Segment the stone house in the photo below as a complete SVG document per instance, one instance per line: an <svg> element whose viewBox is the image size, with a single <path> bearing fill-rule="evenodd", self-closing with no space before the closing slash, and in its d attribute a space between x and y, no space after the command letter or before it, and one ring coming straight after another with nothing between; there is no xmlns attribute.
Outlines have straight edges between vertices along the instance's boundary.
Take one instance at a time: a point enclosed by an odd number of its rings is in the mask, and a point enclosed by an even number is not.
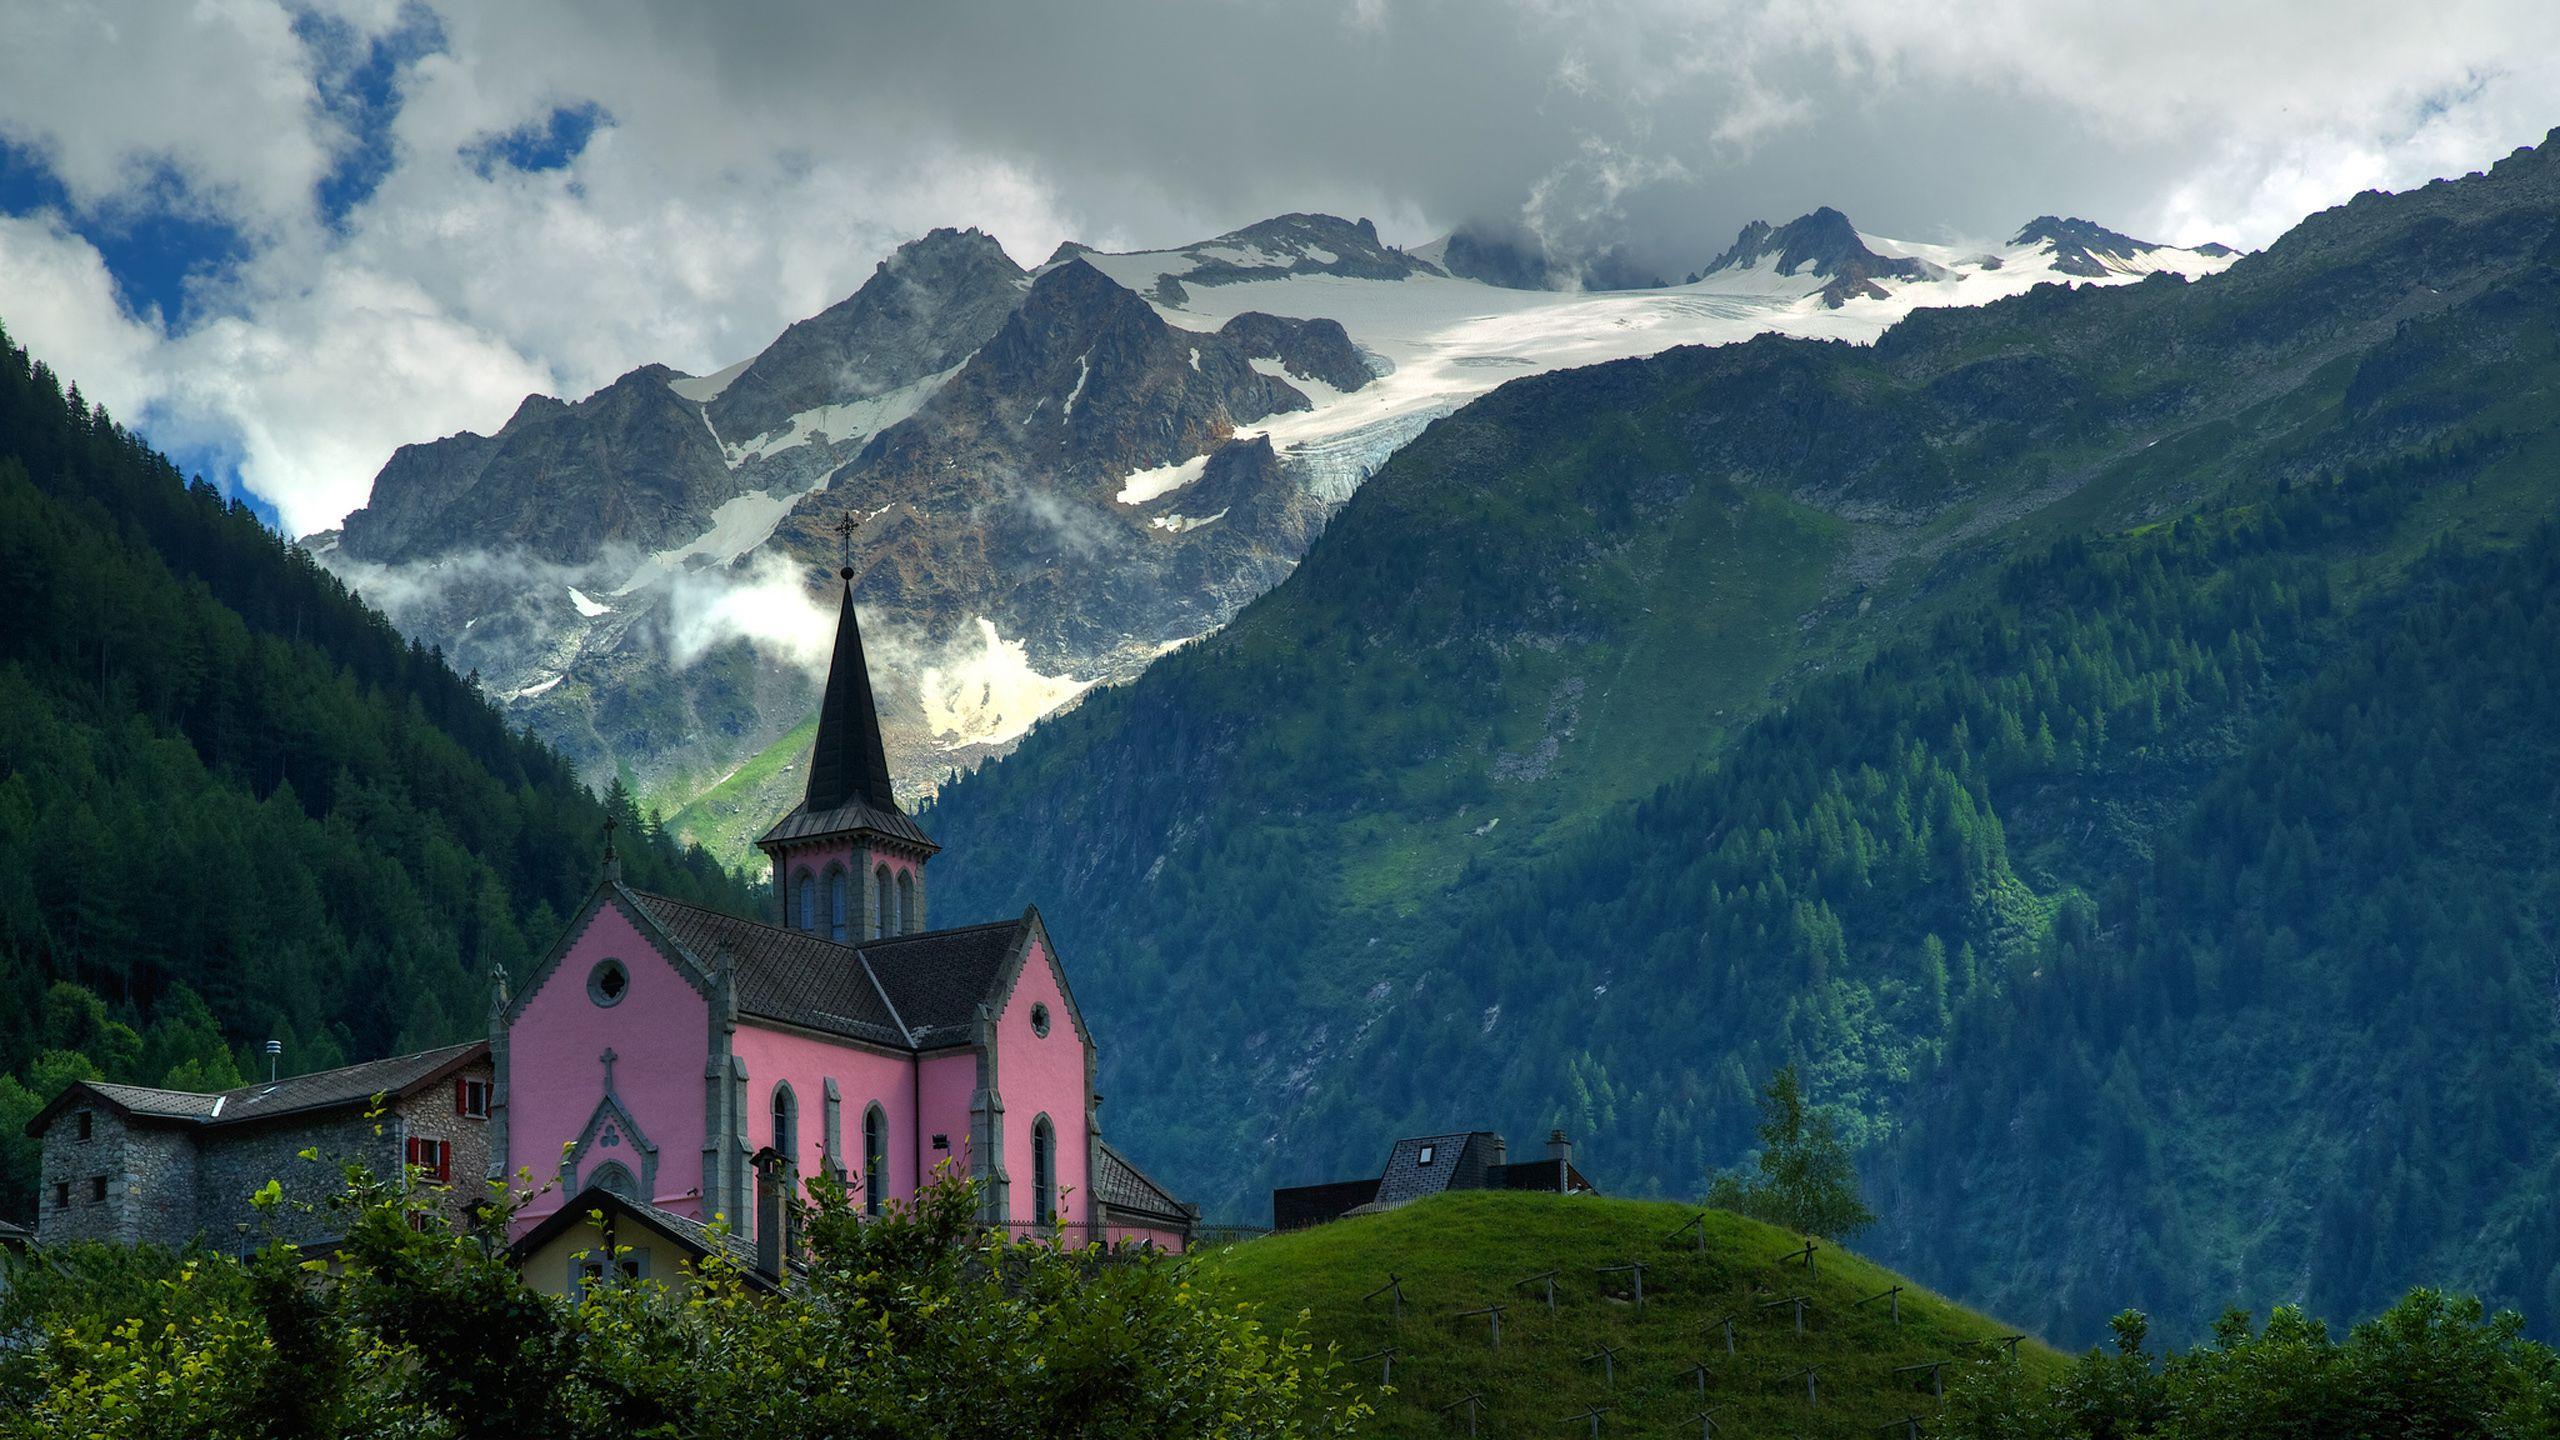
<svg viewBox="0 0 2560 1440"><path fill-rule="evenodd" d="M465 1221L489 1167L492 1078L487 1042L473 1042L206 1094L104 1082L75 1082L36 1115L26 1129L42 1142L35 1236L41 1245L87 1240L179 1246L199 1238L218 1248L246 1250L274 1236L312 1245L338 1239L326 1201L340 1186L339 1162L358 1159L385 1177L418 1165L424 1183L453 1185L445 1200L458 1224ZM250 1198L271 1179L281 1184L285 1203L262 1213Z"/></svg>

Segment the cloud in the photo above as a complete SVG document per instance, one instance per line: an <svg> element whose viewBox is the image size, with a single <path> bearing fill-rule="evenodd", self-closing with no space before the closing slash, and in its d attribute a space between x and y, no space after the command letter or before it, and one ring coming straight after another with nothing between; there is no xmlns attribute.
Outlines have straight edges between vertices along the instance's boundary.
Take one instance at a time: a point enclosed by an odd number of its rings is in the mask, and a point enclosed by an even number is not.
<svg viewBox="0 0 2560 1440"><path fill-rule="evenodd" d="M52 177L51 208L0 218L0 322L156 439L238 455L243 479L300 532L336 523L396 445L501 424L525 392L581 395L650 360L702 373L752 354L784 326L850 293L893 245L937 224L980 224L1026 261L1073 237L1114 248L1186 241L1290 208L1368 215L1407 244L1476 221L1676 276L1721 250L1739 224L1837 204L1867 229L1919 239L1992 239L2040 211L2076 213L2155 238L2262 244L2313 207L2480 166L2560 121L2560 9L2540 0L2104 4L2055 0L1348 0L1322 5L1103 0L1077 6L806 0L705 7L696 1L286 0L36 0L0 8L0 144ZM184 279L185 304L135 309L102 258L139 218L175 214L239 237L238 252Z"/></svg>

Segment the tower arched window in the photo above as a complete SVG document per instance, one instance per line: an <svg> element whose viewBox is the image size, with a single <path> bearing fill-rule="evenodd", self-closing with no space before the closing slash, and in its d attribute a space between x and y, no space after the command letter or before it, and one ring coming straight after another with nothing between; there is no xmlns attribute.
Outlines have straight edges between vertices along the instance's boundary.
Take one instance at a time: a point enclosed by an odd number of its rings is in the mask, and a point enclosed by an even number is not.
<svg viewBox="0 0 2560 1440"><path fill-rule="evenodd" d="M846 873L839 867L830 867L827 876L827 888L829 912L829 938L838 942L846 941L848 932L848 886Z"/></svg>
<svg viewBox="0 0 2560 1440"><path fill-rule="evenodd" d="M887 1183L887 1117L881 1107L875 1103L865 1113L863 1125L864 1158L862 1176L862 1206L865 1214L876 1217L881 1213Z"/></svg>
<svg viewBox="0 0 2560 1440"><path fill-rule="evenodd" d="M1032 1130L1032 1144L1034 1221L1044 1226L1056 1220L1056 1192L1055 1137L1051 1121L1044 1115L1035 1119Z"/></svg>
<svg viewBox="0 0 2560 1440"><path fill-rule="evenodd" d="M913 933L921 927L916 907L914 874L910 870L899 874L897 881L899 924L899 934Z"/></svg>
<svg viewBox="0 0 2560 1440"><path fill-rule="evenodd" d="M608 1161L595 1169L587 1178L581 1189L602 1190L627 1200L645 1200L637 1180L628 1168L618 1162Z"/></svg>
<svg viewBox="0 0 2560 1440"><path fill-rule="evenodd" d="M771 1100L772 1148L780 1154L786 1166L796 1167L798 1158L796 1128L796 1098L787 1082L776 1084Z"/></svg>
<svg viewBox="0 0 2560 1440"><path fill-rule="evenodd" d="M794 908L793 915L797 928L807 931L814 931L816 927L816 893L811 871L803 868L796 873L791 883L792 896Z"/></svg>
<svg viewBox="0 0 2560 1440"><path fill-rule="evenodd" d="M875 871L876 892L878 897L876 937L896 934L894 911L894 893L888 867L881 865Z"/></svg>

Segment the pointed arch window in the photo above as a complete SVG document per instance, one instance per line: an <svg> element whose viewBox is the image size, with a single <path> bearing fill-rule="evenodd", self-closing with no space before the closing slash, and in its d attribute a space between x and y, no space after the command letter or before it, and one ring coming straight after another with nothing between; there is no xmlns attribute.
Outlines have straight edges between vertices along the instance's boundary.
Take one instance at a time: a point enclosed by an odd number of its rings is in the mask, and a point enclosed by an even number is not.
<svg viewBox="0 0 2560 1440"><path fill-rule="evenodd" d="M796 1098L787 1082L776 1084L771 1100L772 1148L780 1154L786 1166L796 1167L798 1158L796 1128L797 1111Z"/></svg>
<svg viewBox="0 0 2560 1440"><path fill-rule="evenodd" d="M1032 1141L1034 1222L1045 1226L1056 1220L1056 1178L1054 1130L1047 1116L1043 1115L1035 1119L1032 1130Z"/></svg>
<svg viewBox="0 0 2560 1440"><path fill-rule="evenodd" d="M627 1167L617 1161L609 1161L597 1167L587 1179L584 1188L605 1191L626 1200L645 1201L638 1180Z"/></svg>
<svg viewBox="0 0 2560 1440"><path fill-rule="evenodd" d="M829 938L840 943L848 939L848 877L842 868L831 866L827 874L827 893L829 913Z"/></svg>
<svg viewBox="0 0 2560 1440"><path fill-rule="evenodd" d="M866 1111L863 1123L862 1207L866 1215L875 1217L880 1215L887 1183L887 1118L882 1108L875 1102Z"/></svg>
<svg viewBox="0 0 2560 1440"><path fill-rule="evenodd" d="M897 880L898 910L901 934L913 933L920 928L920 920L917 913L915 894L915 878L912 871L901 871Z"/></svg>
<svg viewBox="0 0 2560 1440"><path fill-rule="evenodd" d="M797 928L811 933L816 930L816 893L811 872L804 868L797 872L791 884L794 900L793 916Z"/></svg>
<svg viewBox="0 0 2560 1440"><path fill-rule="evenodd" d="M877 867L875 872L876 892L878 897L877 920L874 936L878 937L896 934L894 911L894 895L889 869L884 864Z"/></svg>

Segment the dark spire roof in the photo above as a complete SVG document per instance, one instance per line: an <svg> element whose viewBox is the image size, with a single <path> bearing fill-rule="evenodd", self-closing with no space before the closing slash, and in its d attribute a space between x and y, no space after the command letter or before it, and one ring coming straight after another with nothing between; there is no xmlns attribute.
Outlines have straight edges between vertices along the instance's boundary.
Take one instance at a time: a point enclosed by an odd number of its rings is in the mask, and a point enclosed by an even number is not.
<svg viewBox="0 0 2560 1440"><path fill-rule="evenodd" d="M822 704L803 810L811 814L832 811L856 801L893 814L901 813L894 794L852 597L850 567L839 572L844 582L836 644Z"/></svg>

